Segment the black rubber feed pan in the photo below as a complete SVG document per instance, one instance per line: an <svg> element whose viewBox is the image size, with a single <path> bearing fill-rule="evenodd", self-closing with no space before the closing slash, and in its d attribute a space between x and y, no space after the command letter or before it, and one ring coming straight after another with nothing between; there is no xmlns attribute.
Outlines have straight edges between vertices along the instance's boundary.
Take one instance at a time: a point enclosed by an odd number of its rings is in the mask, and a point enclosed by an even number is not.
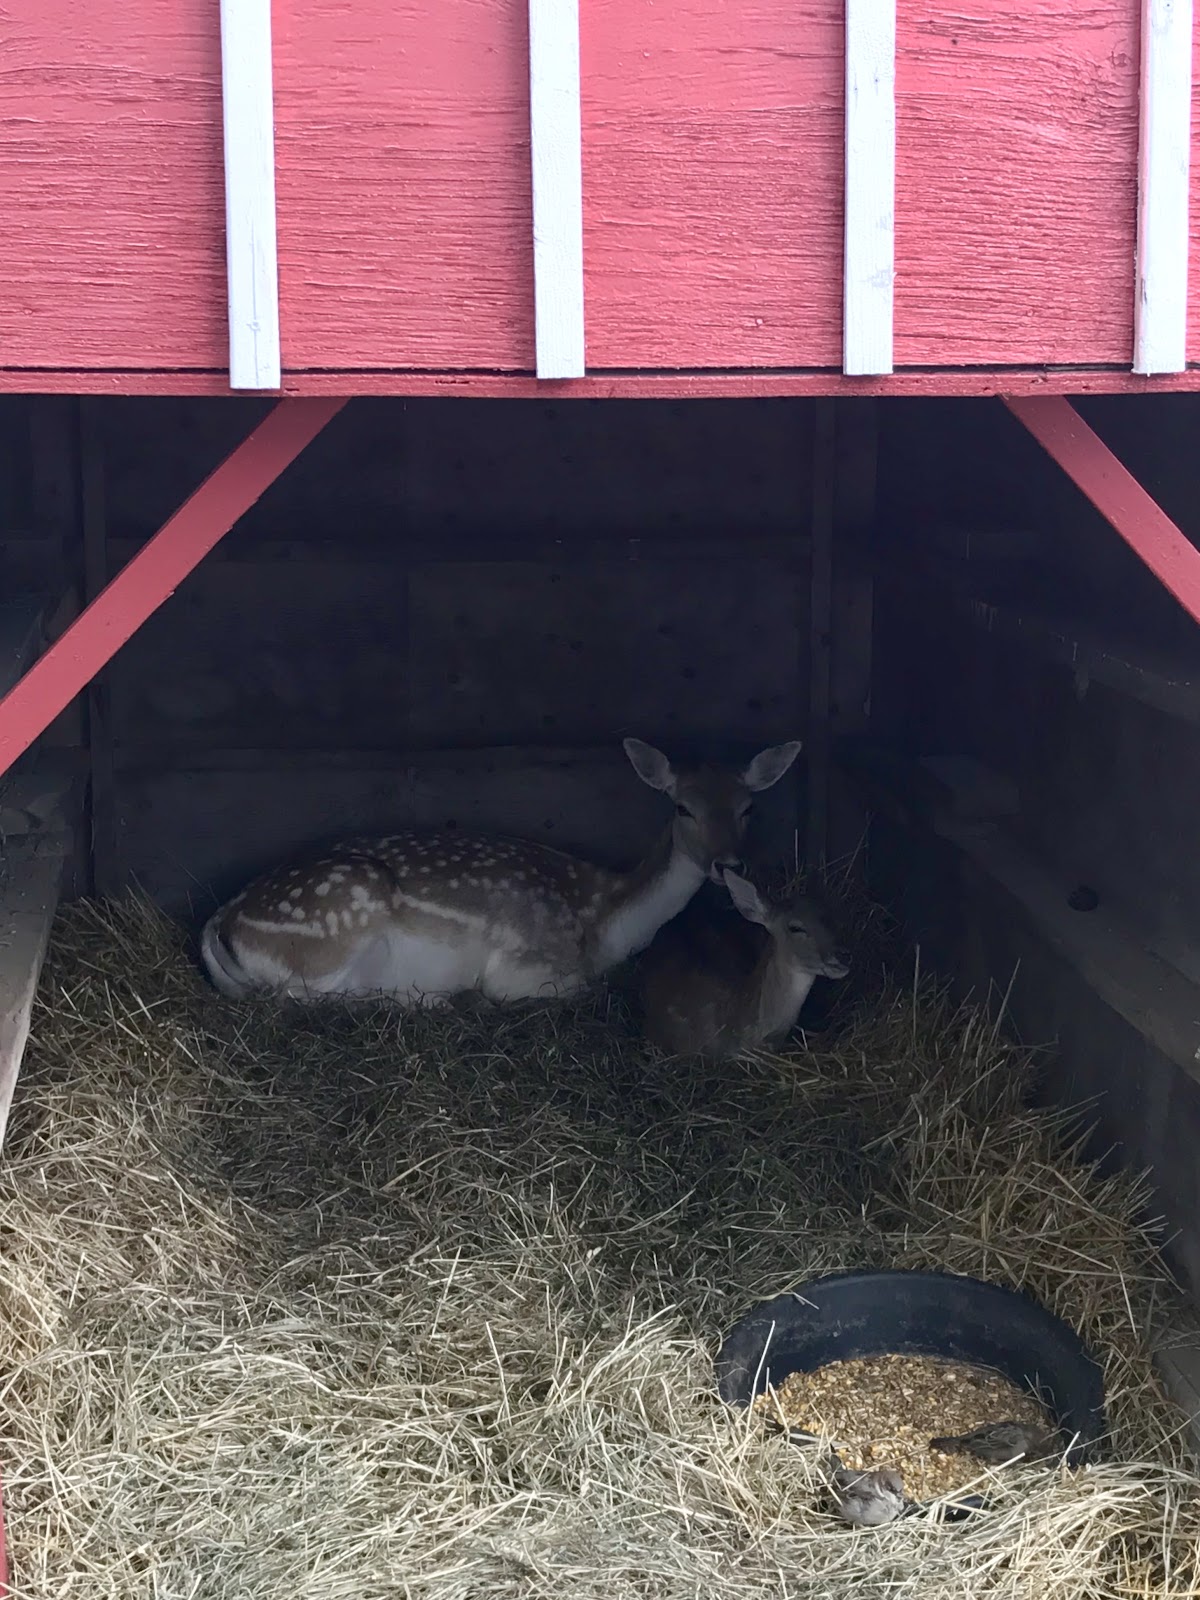
<svg viewBox="0 0 1200 1600"><path fill-rule="evenodd" d="M745 1407L771 1382L777 1386L793 1371L812 1371L833 1361L889 1354L923 1354L989 1367L1036 1394L1062 1428L1065 1442L1076 1436L1067 1458L1073 1466L1086 1462L1106 1430L1102 1371L1072 1329L1028 1296L964 1276L927 1272L888 1272L831 1274L759 1305L730 1332L717 1356L716 1369L719 1391L725 1402Z"/></svg>

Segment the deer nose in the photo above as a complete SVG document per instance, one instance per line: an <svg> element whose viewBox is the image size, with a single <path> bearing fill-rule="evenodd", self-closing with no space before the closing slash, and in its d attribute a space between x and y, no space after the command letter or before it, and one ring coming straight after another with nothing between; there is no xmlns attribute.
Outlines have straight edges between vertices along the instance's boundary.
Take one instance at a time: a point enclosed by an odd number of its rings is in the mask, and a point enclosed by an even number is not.
<svg viewBox="0 0 1200 1600"><path fill-rule="evenodd" d="M712 866L712 876L716 882L721 883L727 870L739 876L743 874L745 869L745 864L740 858L733 856L723 856L714 859Z"/></svg>

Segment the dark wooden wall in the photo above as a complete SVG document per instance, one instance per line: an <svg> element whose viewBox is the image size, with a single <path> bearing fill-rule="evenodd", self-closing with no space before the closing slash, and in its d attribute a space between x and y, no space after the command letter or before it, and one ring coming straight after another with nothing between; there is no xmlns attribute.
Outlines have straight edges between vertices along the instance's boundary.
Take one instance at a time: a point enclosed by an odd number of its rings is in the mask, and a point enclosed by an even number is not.
<svg viewBox="0 0 1200 1600"><path fill-rule="evenodd" d="M997 401L955 406L903 402L885 410L880 441L880 521L877 537L875 733L903 757L965 754L1016 781L1020 807L1001 828L1034 893L1014 896L1011 880L993 880L963 859L948 869L945 845L884 823L872 839L877 878L898 895L931 954L978 990L1008 991L1009 1017L1029 1043L1059 1045L1046 1059L1046 1092L1066 1102L1091 1101L1099 1149L1112 1148L1133 1166L1151 1168L1174 1239L1174 1258L1200 1298L1200 812L1200 631ZM1081 401L1078 408L1195 542L1200 542L1200 407L1190 396Z"/></svg>
<svg viewBox="0 0 1200 1600"><path fill-rule="evenodd" d="M116 808L104 888L134 879L173 908L199 910L282 850L347 829L448 821L527 834L617 860L637 855L663 817L663 802L637 782L619 749L630 732L679 752L743 753L805 732L810 694L809 553L813 510L814 406L801 402L553 403L445 401L353 403L120 654L107 676ZM111 402L95 406L105 459L108 564L115 571L256 419L256 402ZM764 810L774 849L791 848L800 807L799 779L782 787ZM846 516L862 515L862 465L841 497Z"/></svg>

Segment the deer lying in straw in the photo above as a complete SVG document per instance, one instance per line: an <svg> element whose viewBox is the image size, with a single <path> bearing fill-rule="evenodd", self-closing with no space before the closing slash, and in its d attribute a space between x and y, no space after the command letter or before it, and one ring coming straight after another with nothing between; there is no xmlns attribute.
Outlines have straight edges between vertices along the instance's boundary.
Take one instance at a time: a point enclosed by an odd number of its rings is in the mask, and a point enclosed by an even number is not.
<svg viewBox="0 0 1200 1600"><path fill-rule="evenodd" d="M232 999L260 989L295 998L384 994L408 1005L435 1004L471 989L501 1003L571 994L649 943L659 928L687 903L707 878L720 883L725 868L738 865L753 794L779 782L799 753L798 741L763 750L741 771L712 767L676 770L661 752L634 738L624 748L639 778L675 801L675 819L642 863L628 873L611 872L538 844L450 832L426 834L411 832L343 845L311 863L277 869L245 889L207 922L201 938L202 958L215 986Z"/></svg>
<svg viewBox="0 0 1200 1600"><path fill-rule="evenodd" d="M644 1025L648 1038L670 1053L720 1058L784 1040L794 1025L817 976L842 979L849 971L815 903L804 895L792 895L776 905L768 902L748 880L727 869L723 880L741 917L764 928L768 935L757 952L744 939L731 937L742 925L730 930L709 922L690 929L681 922L665 929L644 957L640 979Z"/></svg>

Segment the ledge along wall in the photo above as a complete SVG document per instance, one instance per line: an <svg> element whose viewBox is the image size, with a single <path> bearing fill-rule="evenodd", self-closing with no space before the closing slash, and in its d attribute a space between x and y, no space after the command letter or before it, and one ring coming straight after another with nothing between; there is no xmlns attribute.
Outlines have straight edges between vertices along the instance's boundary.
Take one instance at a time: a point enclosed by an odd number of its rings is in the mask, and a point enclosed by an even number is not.
<svg viewBox="0 0 1200 1600"><path fill-rule="evenodd" d="M1086 502L996 405L910 402L885 409L880 446L880 501L888 513L877 529L874 733L909 763L930 756L959 755L1012 782L1016 799L980 819L966 800L955 826L953 801L880 808L870 855L875 882L905 908L910 931L933 960L979 992L1008 990L1009 1017L1027 1043L1059 1045L1045 1057L1044 1093L1061 1102L1095 1099L1096 1149L1151 1172L1172 1239L1168 1252L1196 1298L1200 1296L1200 912L1200 649L1196 629ZM1192 396L1157 400L1097 399L1079 408L1194 542L1200 537L1200 470L1194 449L1200 406Z"/></svg>

